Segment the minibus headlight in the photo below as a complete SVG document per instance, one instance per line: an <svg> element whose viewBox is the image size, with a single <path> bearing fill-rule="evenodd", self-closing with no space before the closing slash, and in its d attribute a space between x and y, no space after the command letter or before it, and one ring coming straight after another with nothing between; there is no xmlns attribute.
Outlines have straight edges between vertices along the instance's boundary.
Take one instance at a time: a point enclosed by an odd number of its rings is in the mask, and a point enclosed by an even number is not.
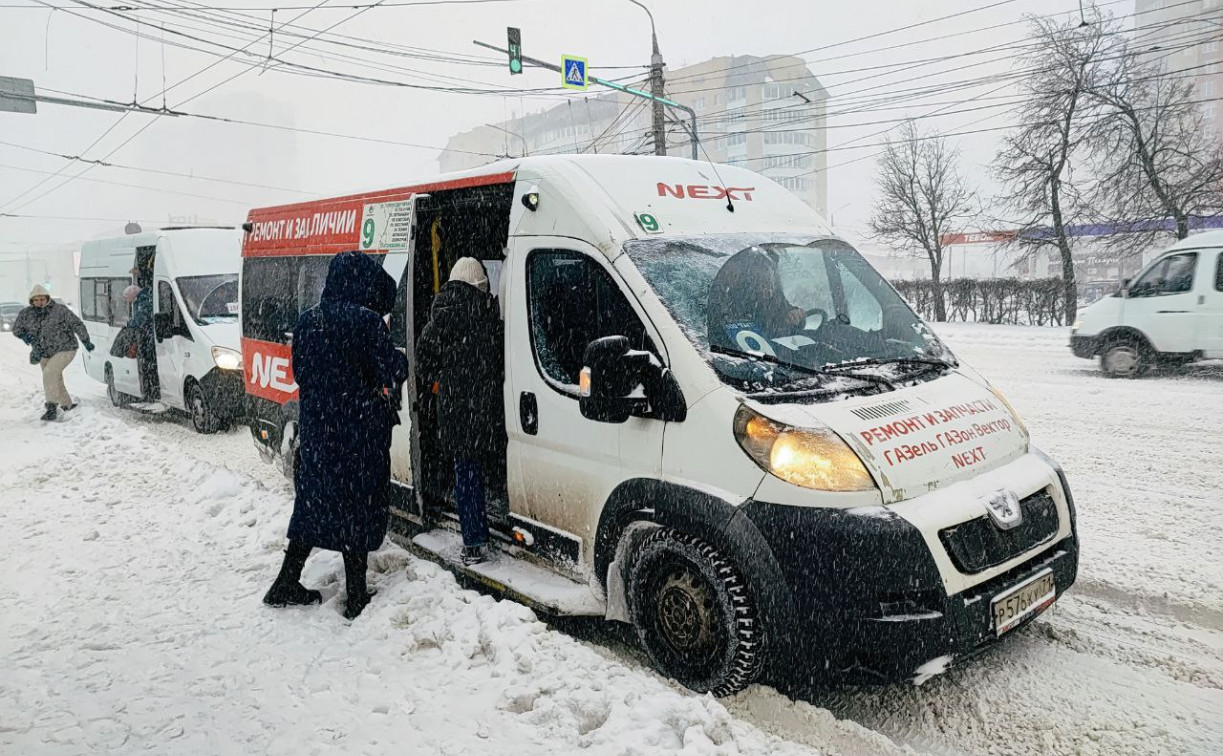
<svg viewBox="0 0 1223 756"><path fill-rule="evenodd" d="M735 437L742 448L762 469L787 482L806 488L828 491L862 491L875 489L876 485L857 454L834 432L826 428L796 428L768 419L743 404L736 413L734 424Z"/></svg>
<svg viewBox="0 0 1223 756"><path fill-rule="evenodd" d="M218 368L225 370L237 370L241 368L242 364L240 352L225 347L213 346L211 351L214 361Z"/></svg>

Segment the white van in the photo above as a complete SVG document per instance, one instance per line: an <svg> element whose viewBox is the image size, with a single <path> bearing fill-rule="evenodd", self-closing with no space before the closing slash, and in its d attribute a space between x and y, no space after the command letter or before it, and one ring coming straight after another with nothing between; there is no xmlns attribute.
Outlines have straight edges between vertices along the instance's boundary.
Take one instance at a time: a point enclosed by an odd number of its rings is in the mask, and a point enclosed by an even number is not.
<svg viewBox="0 0 1223 756"><path fill-rule="evenodd" d="M137 358L111 356L111 346L131 317L132 308L122 296L124 289L138 281L132 270L149 271L141 284L153 287L152 297L157 379L161 403L140 406L167 407L188 412L198 433L213 433L243 415L238 303L241 232L231 228L170 228L85 243L82 248L80 266L81 316L97 349L83 354L87 374L106 384L113 405L128 406L144 395Z"/></svg>
<svg viewBox="0 0 1223 756"><path fill-rule="evenodd" d="M657 668L695 690L727 694L762 678L921 679L990 645L1051 605L1076 579L1078 552L1071 495L1058 465L1033 447L1021 419L985 379L956 359L883 278L809 207L771 180L741 168L659 157L555 156L504 162L412 186L249 212L242 279L243 354L252 434L263 455L293 464L296 445L296 390L288 344L296 317L317 302L329 258L348 248L377 255L400 283L389 330L415 369L414 348L435 294L459 256L480 257L500 298L506 335L504 400L508 438L503 470L491 474L490 520L499 554L492 563L461 566L451 463L438 447L432 387L412 374L392 446L392 531L407 547L512 598L553 614L594 615L631 623Z"/></svg>
<svg viewBox="0 0 1223 756"><path fill-rule="evenodd" d="M1115 294L1101 299L1082 311L1072 330L1071 349L1076 356L1089 359L1099 356L1103 371L1110 377L1138 378L1154 365L1184 365L1200 359L1223 359L1223 231L1211 231L1193 235L1179 241L1154 260Z"/></svg>

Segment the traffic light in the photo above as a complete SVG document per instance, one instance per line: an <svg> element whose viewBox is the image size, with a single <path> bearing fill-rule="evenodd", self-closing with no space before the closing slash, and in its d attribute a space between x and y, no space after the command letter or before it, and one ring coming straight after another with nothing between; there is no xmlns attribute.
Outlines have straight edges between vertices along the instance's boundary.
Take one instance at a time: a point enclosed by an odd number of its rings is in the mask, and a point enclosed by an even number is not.
<svg viewBox="0 0 1223 756"><path fill-rule="evenodd" d="M507 27L508 40L507 51L508 49L509 67L511 74L521 74L523 70L521 43L521 34L520 29L512 27Z"/></svg>

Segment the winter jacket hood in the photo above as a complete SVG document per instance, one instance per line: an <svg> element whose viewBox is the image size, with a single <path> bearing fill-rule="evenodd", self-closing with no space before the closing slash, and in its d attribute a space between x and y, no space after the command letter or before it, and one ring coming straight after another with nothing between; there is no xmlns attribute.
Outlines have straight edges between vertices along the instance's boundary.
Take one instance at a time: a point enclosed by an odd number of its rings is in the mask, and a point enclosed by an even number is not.
<svg viewBox="0 0 1223 756"><path fill-rule="evenodd" d="M90 343L89 334L83 322L67 307L49 299L46 305L40 308L32 305L23 309L14 322L13 334L31 346L35 352L43 357L49 357L57 353L76 350L78 338L82 343ZM34 295L42 287L35 287Z"/></svg>
<svg viewBox="0 0 1223 756"><path fill-rule="evenodd" d="M50 295L43 285L40 284L36 284L31 291L28 298L28 302L32 307L33 303L33 299L37 297L46 297L50 302L51 298Z"/></svg>
<svg viewBox="0 0 1223 756"><path fill-rule="evenodd" d="M371 310L382 316L389 314L393 308L396 293L394 279L382 269L378 261L366 254L355 251L340 253L332 259L321 297L322 302L343 302Z"/></svg>

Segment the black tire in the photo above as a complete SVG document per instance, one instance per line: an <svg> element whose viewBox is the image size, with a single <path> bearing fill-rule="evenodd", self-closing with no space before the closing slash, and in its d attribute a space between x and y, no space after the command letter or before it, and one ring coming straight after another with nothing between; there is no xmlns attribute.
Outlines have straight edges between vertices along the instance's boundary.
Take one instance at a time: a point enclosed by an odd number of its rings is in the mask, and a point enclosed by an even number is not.
<svg viewBox="0 0 1223 756"><path fill-rule="evenodd" d="M1105 346L1100 355L1101 367L1106 376L1113 378L1124 378L1131 379L1138 378L1145 374L1149 368L1151 361L1147 346L1136 339L1125 339L1112 342Z"/></svg>
<svg viewBox="0 0 1223 756"><path fill-rule="evenodd" d="M202 388L198 383L192 381L187 386L185 394L185 405L195 430L201 434L212 434L218 431L221 424L215 413L209 405Z"/></svg>
<svg viewBox="0 0 1223 756"><path fill-rule="evenodd" d="M112 366L108 363L105 368L104 374L108 397L113 405L118 408L125 408L130 405L131 397L119 391L115 384L113 370Z"/></svg>
<svg viewBox="0 0 1223 756"><path fill-rule="evenodd" d="M645 537L635 552L627 580L630 615L642 645L658 669L690 689L719 696L731 695L758 680L765 662L766 636L755 601L739 569L722 553L696 537L668 528L659 528Z"/></svg>

